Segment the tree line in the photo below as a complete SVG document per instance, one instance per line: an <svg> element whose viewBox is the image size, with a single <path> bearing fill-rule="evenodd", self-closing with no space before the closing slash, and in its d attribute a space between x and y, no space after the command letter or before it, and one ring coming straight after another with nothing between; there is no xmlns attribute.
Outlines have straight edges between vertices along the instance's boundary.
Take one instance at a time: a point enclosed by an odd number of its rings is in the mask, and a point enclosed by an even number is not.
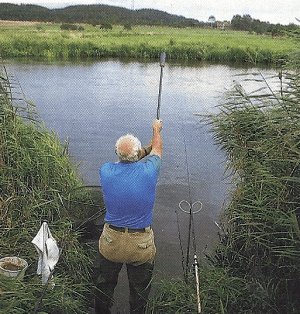
<svg viewBox="0 0 300 314"><path fill-rule="evenodd" d="M239 30L257 33L258 34L262 34L271 33L272 37L285 35L287 33L292 34L299 35L299 26L292 24L287 25L275 24L271 24L268 22L263 22L257 19L253 19L249 14L242 15L244 16L238 15L234 15L231 21L231 28L235 30Z"/></svg>
<svg viewBox="0 0 300 314"><path fill-rule="evenodd" d="M122 24L129 23L133 25L155 25L181 27L186 27L196 25L199 23L196 19L189 19L182 16L173 15L162 11L150 9L130 10L125 8L99 4L97 5L75 5L60 9L49 9L41 6L24 4L19 5L6 3L2 3L0 6L0 19L5 20L30 21L64 23L85 23L95 25L99 25L104 23L117 24Z"/></svg>
<svg viewBox="0 0 300 314"><path fill-rule="evenodd" d="M239 30L257 33L258 34L270 34L273 36L279 36L288 33L299 33L299 27L294 24L287 25L275 24L271 24L268 22L263 22L257 19L253 19L249 14L242 15L234 15L231 21L220 22L216 20L214 16L209 17L208 22L201 22L195 19L191 19L157 10L151 9L132 10L120 7L99 4L95 5L74 5L59 9L49 9L45 7L36 5L24 4L19 5L7 3L2 3L0 6L0 19L5 20L32 21L62 23L85 23L95 25L113 25L117 24L124 25L149 25L160 26L183 27L217 28Z"/></svg>

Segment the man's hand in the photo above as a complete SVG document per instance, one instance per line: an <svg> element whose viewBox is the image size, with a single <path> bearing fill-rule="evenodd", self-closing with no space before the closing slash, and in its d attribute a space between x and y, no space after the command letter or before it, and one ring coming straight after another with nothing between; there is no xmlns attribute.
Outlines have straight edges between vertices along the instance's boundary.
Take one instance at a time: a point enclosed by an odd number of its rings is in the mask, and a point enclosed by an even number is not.
<svg viewBox="0 0 300 314"><path fill-rule="evenodd" d="M155 131L160 132L162 128L162 122L163 121L159 120L156 119L153 123L152 125L154 133Z"/></svg>
<svg viewBox="0 0 300 314"><path fill-rule="evenodd" d="M154 154L159 156L162 157L162 138L160 132L162 129L162 124L161 120L155 120L152 125L153 129L152 146L152 151L151 149L150 155L152 155Z"/></svg>
<svg viewBox="0 0 300 314"><path fill-rule="evenodd" d="M162 124L161 120L155 120L152 125L153 129L153 136L151 140L147 146L141 148L141 149L138 153L139 159L141 159L150 154L156 154L160 156L161 158L162 154L162 141L161 137L160 132L162 129ZM154 140L154 144L153 146L153 142Z"/></svg>

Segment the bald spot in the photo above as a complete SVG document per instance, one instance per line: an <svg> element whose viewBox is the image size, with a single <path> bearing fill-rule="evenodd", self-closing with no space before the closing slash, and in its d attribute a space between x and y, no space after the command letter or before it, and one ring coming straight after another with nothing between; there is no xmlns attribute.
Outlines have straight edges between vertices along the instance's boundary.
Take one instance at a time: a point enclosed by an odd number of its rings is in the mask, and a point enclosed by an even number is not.
<svg viewBox="0 0 300 314"><path fill-rule="evenodd" d="M122 154L130 154L134 152L134 145L133 141L132 141L129 139L123 139L119 144L118 149L119 147L119 152Z"/></svg>

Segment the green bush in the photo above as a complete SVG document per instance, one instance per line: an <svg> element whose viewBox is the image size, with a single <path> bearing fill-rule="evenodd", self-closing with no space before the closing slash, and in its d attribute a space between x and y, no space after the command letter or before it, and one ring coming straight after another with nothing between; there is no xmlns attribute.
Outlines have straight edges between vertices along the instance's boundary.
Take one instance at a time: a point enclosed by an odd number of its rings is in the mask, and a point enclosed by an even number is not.
<svg viewBox="0 0 300 314"><path fill-rule="evenodd" d="M60 30L76 30L78 29L77 25L67 23L63 23L60 28L62 29Z"/></svg>
<svg viewBox="0 0 300 314"><path fill-rule="evenodd" d="M112 30L113 28L112 24L107 22L103 22L102 24L101 22L100 29L108 30Z"/></svg>
<svg viewBox="0 0 300 314"><path fill-rule="evenodd" d="M132 30L132 25L129 23L125 23L124 25L124 29L127 30Z"/></svg>

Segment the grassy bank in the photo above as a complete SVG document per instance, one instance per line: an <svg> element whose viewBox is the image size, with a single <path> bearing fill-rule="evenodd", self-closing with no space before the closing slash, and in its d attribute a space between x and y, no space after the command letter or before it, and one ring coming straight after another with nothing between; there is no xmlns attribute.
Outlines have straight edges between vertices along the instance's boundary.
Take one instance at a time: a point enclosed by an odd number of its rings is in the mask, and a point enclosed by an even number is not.
<svg viewBox="0 0 300 314"><path fill-rule="evenodd" d="M11 85L4 74L1 74L0 89L0 223L0 246L1 258L7 256L18 256L26 260L29 265L24 280L19 281L1 277L0 284L0 313L33 313L36 305L43 292L44 287L41 283L41 276L36 275L38 254L31 242L44 220L48 221L49 227L61 250L60 258L55 270L55 289L48 289L39 308L39 312L53 313L86 313L88 298L92 288L90 277L92 262L80 241L82 230L76 229L76 225L89 216L94 209L94 205L89 193L81 188L82 182L67 153L67 146L61 144L55 134L46 130L42 123L38 121L38 116L34 111L34 107L26 102L13 100L10 91Z"/></svg>
<svg viewBox="0 0 300 314"><path fill-rule="evenodd" d="M112 30L106 30L88 25L83 26L84 30L61 30L60 24L46 24L18 23L14 24L2 21L0 25L0 56L5 57L34 57L46 60L81 58L123 57L127 58L158 59L161 51L165 51L169 59L210 61L217 62L226 62L276 64L283 59L287 59L290 52L298 47L297 43L294 39L285 37L277 38L272 38L268 36L260 36L243 32L226 31L188 28L180 29L164 27L135 27L131 30L125 30L123 26L114 26Z"/></svg>

